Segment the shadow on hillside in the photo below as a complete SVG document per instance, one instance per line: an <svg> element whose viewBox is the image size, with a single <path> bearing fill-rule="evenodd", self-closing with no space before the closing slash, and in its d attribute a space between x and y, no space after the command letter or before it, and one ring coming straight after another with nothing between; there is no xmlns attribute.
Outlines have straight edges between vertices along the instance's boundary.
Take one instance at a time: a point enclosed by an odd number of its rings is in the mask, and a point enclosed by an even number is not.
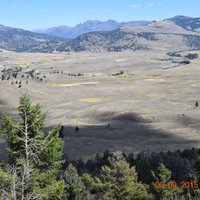
<svg viewBox="0 0 200 200"><path fill-rule="evenodd" d="M112 150L110 151L119 150L128 153L132 152L137 153L143 151L147 151L151 152L154 151L158 152L163 151L172 151L177 149L190 148L199 145L197 141L186 140L186 139L164 130L153 128L154 119L151 120L142 118L136 114L132 113L117 114L115 113L103 113L97 114L95 119L98 119L100 125L96 125L80 126L78 124L73 127L69 126L65 126L61 135L64 137L65 143L64 153L65 152L69 159L80 158L87 158L93 156L97 153L101 153L107 150Z"/></svg>
<svg viewBox="0 0 200 200"><path fill-rule="evenodd" d="M5 143L4 139L1 138L1 135L0 137L0 160L6 160L7 158L5 150L6 145L5 147ZM1 119L2 117L5 113L1 111L0 112L0 121L1 123ZM0 103L1 105L1 101Z"/></svg>
<svg viewBox="0 0 200 200"><path fill-rule="evenodd" d="M179 116L176 121L183 126L186 127L194 128L200 130L200 120L197 118L193 118L189 116L185 115L181 115L183 116Z"/></svg>
<svg viewBox="0 0 200 200"><path fill-rule="evenodd" d="M149 119L145 119L134 113L125 113L119 114L111 112L96 113L94 117L97 123L92 125L80 126L76 123L75 126L64 126L62 131L60 134L64 139L65 143L64 150L65 156L68 156L69 159L75 159L82 158L86 159L93 156L97 153L102 153L106 150L114 151L116 150L120 150L126 153L138 153L142 151L154 152L166 151L170 150L171 151L179 149L188 148L198 146L199 142L194 140L186 140L185 138L178 136L174 133L167 132L167 130L156 129L154 123L155 118ZM0 139L0 159L5 159L5 143ZM46 131L47 131L53 127L45 127ZM182 123L185 123L185 119L183 119ZM0 111L0 115L2 114Z"/></svg>
<svg viewBox="0 0 200 200"><path fill-rule="evenodd" d="M5 147L5 143L4 139L2 139L1 135L0 138L0 160L6 160L7 158L5 149L6 145ZM0 123L2 118L2 117L5 113L4 112L0 110ZM5 105L5 102L4 102L0 100L0 105Z"/></svg>

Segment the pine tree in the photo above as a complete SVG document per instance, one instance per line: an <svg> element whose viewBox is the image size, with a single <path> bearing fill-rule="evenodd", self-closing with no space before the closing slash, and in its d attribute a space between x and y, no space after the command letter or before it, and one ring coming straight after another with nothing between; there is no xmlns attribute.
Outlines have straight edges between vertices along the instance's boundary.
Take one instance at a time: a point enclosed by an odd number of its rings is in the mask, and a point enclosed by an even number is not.
<svg viewBox="0 0 200 200"><path fill-rule="evenodd" d="M180 199L182 191L182 189L180 189L176 182L174 182L175 184L173 187L173 181L171 181L171 176L172 172L167 168L165 166L162 162L155 171L152 171L152 175L153 175L155 181L153 185L152 183L152 192L155 196L156 199L163 200L176 200ZM157 186L154 184L158 183L158 185Z"/></svg>
<svg viewBox="0 0 200 200"><path fill-rule="evenodd" d="M0 180L4 176L11 177L10 185L6 188L6 184L1 185L1 191L6 192L7 198L12 200L17 199L27 200L32 199L53 200L60 199L63 192L63 188L64 184L63 181L57 181L56 178L57 174L62 163L62 156L63 142L59 137L60 124L47 133L44 132L44 128L45 114L42 113L39 105L32 105L31 101L28 95L23 95L20 99L18 110L20 120L16 121L12 120L9 116L5 116L2 118L2 122L0 126L0 132L4 137L7 143L8 163L5 163L2 167L2 172L0 175Z"/></svg>
<svg viewBox="0 0 200 200"><path fill-rule="evenodd" d="M93 191L95 188L95 182L93 177L88 173L83 173L81 176L81 180L82 180L85 186L88 191Z"/></svg>
<svg viewBox="0 0 200 200"><path fill-rule="evenodd" d="M0 193L0 199L17 199L14 197L14 193L12 193L12 187L11 189L12 183L11 185L12 180L12 176L11 174L4 171L0 168L0 190L1 188Z"/></svg>
<svg viewBox="0 0 200 200"><path fill-rule="evenodd" d="M100 177L96 179L96 187L100 192L100 199L107 200L139 200L146 199L147 195L147 192L145 186L137 180L137 174L135 170L135 167L130 167L130 166L125 159L121 153L122 152L115 152L109 159L109 166L104 165L101 169Z"/></svg>
<svg viewBox="0 0 200 200"><path fill-rule="evenodd" d="M84 196L85 186L78 174L76 169L71 163L67 168L64 174L65 186L65 193L63 199L66 200L80 200L85 199Z"/></svg>

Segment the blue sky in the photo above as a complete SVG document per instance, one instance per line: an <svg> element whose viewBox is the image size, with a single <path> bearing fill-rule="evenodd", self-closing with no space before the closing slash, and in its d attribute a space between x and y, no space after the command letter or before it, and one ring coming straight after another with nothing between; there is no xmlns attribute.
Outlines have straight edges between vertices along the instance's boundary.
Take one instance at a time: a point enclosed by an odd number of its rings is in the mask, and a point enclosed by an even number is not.
<svg viewBox="0 0 200 200"><path fill-rule="evenodd" d="M75 26L76 24L81 23L87 20L104 20L112 19L117 21L150 20L155 20L164 19L172 17L176 15L185 15L195 17L200 17L200 0L0 0L0 24L6 25L8 26L21 28L29 30L51 27L61 25Z"/></svg>

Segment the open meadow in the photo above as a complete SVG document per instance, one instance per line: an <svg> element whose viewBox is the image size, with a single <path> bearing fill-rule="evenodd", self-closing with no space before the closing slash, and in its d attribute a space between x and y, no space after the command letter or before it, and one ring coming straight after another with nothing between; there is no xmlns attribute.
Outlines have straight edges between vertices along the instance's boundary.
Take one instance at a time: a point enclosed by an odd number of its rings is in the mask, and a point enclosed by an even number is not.
<svg viewBox="0 0 200 200"><path fill-rule="evenodd" d="M200 101L199 91L200 89L200 58L191 60L190 64L185 65L177 64L188 52L180 51L181 57L170 57L165 51L159 50L150 51L146 50L134 51L95 53L84 52L78 53L18 53L6 51L0 52L0 69L3 80L0 81L0 109L2 113L9 114L16 119L17 113L16 108L18 104L21 94L28 93L34 103L39 103L42 109L46 114L46 125L47 129L60 122L64 127L65 152L71 158L87 158L107 150L115 150L119 149L128 153L132 152L137 153L141 151L164 151L187 148L200 146L200 109L197 102ZM17 74L16 77L9 76L9 70ZM191 53L200 53L196 50ZM17 72L13 70L18 67Z"/></svg>

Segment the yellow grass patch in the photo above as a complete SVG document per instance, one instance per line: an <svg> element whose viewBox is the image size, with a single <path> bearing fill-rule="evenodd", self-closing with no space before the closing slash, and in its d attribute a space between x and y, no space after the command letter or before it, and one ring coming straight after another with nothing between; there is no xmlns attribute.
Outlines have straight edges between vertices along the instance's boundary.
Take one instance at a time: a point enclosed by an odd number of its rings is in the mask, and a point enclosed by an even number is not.
<svg viewBox="0 0 200 200"><path fill-rule="evenodd" d="M115 62L122 62L127 61L127 59L116 59Z"/></svg>
<svg viewBox="0 0 200 200"><path fill-rule="evenodd" d="M83 98L79 100L80 102L89 103L99 103L105 101L105 99L103 98L97 97L93 97L95 98Z"/></svg>
<svg viewBox="0 0 200 200"><path fill-rule="evenodd" d="M162 78L152 78L150 79L145 79L145 81L150 82L165 82L166 80Z"/></svg>
<svg viewBox="0 0 200 200"><path fill-rule="evenodd" d="M128 78L126 79L132 78L136 75L134 74L122 74L124 75L120 75L117 77L124 78Z"/></svg>
<svg viewBox="0 0 200 200"><path fill-rule="evenodd" d="M81 83L50 83L49 86L65 87L73 87L83 85L96 85L100 83L98 82L83 82Z"/></svg>
<svg viewBox="0 0 200 200"><path fill-rule="evenodd" d="M50 60L46 59L42 59L37 62L42 64L45 63L50 62Z"/></svg>
<svg viewBox="0 0 200 200"><path fill-rule="evenodd" d="M149 96L147 97L159 99L163 97L164 96L160 93L150 93L145 95Z"/></svg>
<svg viewBox="0 0 200 200"><path fill-rule="evenodd" d="M20 65L19 66L24 68L25 67L29 66L31 63L27 61L23 60L25 61L19 61L14 64Z"/></svg>
<svg viewBox="0 0 200 200"><path fill-rule="evenodd" d="M200 136L191 136L193 137L189 137L188 140L200 140Z"/></svg>

